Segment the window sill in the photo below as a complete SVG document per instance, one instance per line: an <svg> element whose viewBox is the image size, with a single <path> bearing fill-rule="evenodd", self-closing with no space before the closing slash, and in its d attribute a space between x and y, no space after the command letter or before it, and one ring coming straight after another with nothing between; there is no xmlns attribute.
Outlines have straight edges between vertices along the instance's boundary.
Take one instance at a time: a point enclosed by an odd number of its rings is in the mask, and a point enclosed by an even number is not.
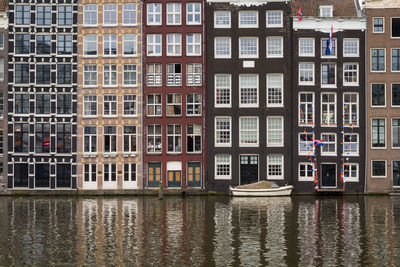
<svg viewBox="0 0 400 267"><path fill-rule="evenodd" d="M221 180L222 181L227 180L231 180L231 177L214 177L214 180Z"/></svg>
<svg viewBox="0 0 400 267"><path fill-rule="evenodd" d="M314 182L315 181L314 178L303 178L299 177L298 180L300 182Z"/></svg>
<svg viewBox="0 0 400 267"><path fill-rule="evenodd" d="M359 86L359 83L343 83L343 86L355 87Z"/></svg>
<svg viewBox="0 0 400 267"><path fill-rule="evenodd" d="M267 177L267 180L284 180L284 177Z"/></svg>
<svg viewBox="0 0 400 267"><path fill-rule="evenodd" d="M116 152L114 153L103 153L103 157L117 157L117 153Z"/></svg>
<svg viewBox="0 0 400 267"><path fill-rule="evenodd" d="M85 115L81 117L84 119L89 119L98 118L98 116L96 115L89 116Z"/></svg>
<svg viewBox="0 0 400 267"><path fill-rule="evenodd" d="M84 153L82 156L84 157L82 158L90 158L88 157L92 158L97 157L97 153L95 154L91 153L93 154Z"/></svg>
<svg viewBox="0 0 400 267"><path fill-rule="evenodd" d="M163 153L161 152L147 152L147 154L152 155L160 155Z"/></svg>
<svg viewBox="0 0 400 267"><path fill-rule="evenodd" d="M126 54L128 55L123 54L122 57L125 58L137 58L137 54L131 54L133 55Z"/></svg>
<svg viewBox="0 0 400 267"><path fill-rule="evenodd" d="M124 27L137 27L138 26L137 22L136 24L123 24L122 22L121 26Z"/></svg>
<svg viewBox="0 0 400 267"><path fill-rule="evenodd" d="M136 157L137 156L137 152L123 152L123 157Z"/></svg>
<svg viewBox="0 0 400 267"><path fill-rule="evenodd" d="M199 152L185 152L189 155L198 155L202 153L202 151L197 151Z"/></svg>
<svg viewBox="0 0 400 267"><path fill-rule="evenodd" d="M282 144L268 144L267 142L267 147L275 148L284 147L284 146L283 142Z"/></svg>
<svg viewBox="0 0 400 267"><path fill-rule="evenodd" d="M359 181L358 177L357 179L348 179L344 178L344 182L347 182L345 183L349 182L353 183L354 182L359 182Z"/></svg>
<svg viewBox="0 0 400 267"><path fill-rule="evenodd" d="M385 179L388 177L386 176L371 176L372 179Z"/></svg>
<svg viewBox="0 0 400 267"><path fill-rule="evenodd" d="M311 82L299 82L298 85L301 86L315 86L315 82L309 83Z"/></svg>
<svg viewBox="0 0 400 267"><path fill-rule="evenodd" d="M337 87L337 85L335 84L321 84L321 88L329 88L336 89Z"/></svg>
<svg viewBox="0 0 400 267"><path fill-rule="evenodd" d="M385 145L385 147L375 147L371 146L371 149L376 150L383 150L387 149Z"/></svg>

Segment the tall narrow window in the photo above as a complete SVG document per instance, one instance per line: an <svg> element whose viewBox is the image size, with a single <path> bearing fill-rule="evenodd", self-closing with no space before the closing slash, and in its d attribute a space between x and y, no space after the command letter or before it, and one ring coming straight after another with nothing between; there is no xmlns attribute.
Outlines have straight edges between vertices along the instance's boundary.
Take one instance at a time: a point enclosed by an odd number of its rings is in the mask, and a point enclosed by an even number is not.
<svg viewBox="0 0 400 267"><path fill-rule="evenodd" d="M325 93L321 94L321 125L324 126L329 126L336 125L336 94L332 93Z"/></svg>
<svg viewBox="0 0 400 267"><path fill-rule="evenodd" d="M258 11L240 11L239 14L239 28L257 28L258 26Z"/></svg>
<svg viewBox="0 0 400 267"><path fill-rule="evenodd" d="M38 5L40 6L36 6L36 24L39 26L50 26L52 21L51 20L51 6L44 6Z"/></svg>
<svg viewBox="0 0 400 267"><path fill-rule="evenodd" d="M15 83L20 84L25 84L30 82L30 80L29 73L30 75L29 66L30 68L29 64L16 64L14 65L15 69Z"/></svg>
<svg viewBox="0 0 400 267"><path fill-rule="evenodd" d="M268 155L267 158L267 179L283 179L283 172L284 174L283 165L283 155Z"/></svg>
<svg viewBox="0 0 400 267"><path fill-rule="evenodd" d="M239 58L258 58L258 38L256 37L240 37L239 40Z"/></svg>
<svg viewBox="0 0 400 267"><path fill-rule="evenodd" d="M113 35L107 34L103 36L103 56L116 56L117 54L117 44L118 40L117 35Z"/></svg>
<svg viewBox="0 0 400 267"><path fill-rule="evenodd" d="M358 121L359 115L358 102L359 97L358 93L344 93L343 113L344 119L344 126L358 126L359 122Z"/></svg>
<svg viewBox="0 0 400 267"><path fill-rule="evenodd" d="M84 141L83 152L86 153L96 153L97 151L97 126L84 126L84 137L83 135Z"/></svg>
<svg viewBox="0 0 400 267"><path fill-rule="evenodd" d="M331 63L323 63L325 64L321 64L321 86L326 87L332 87L336 86L336 65Z"/></svg>
<svg viewBox="0 0 400 267"><path fill-rule="evenodd" d="M50 54L51 48L51 35L37 35L36 38L36 53L39 54Z"/></svg>
<svg viewBox="0 0 400 267"><path fill-rule="evenodd" d="M379 106L383 107L387 104L386 103L385 84L372 84L371 87L371 106L375 107L379 107Z"/></svg>
<svg viewBox="0 0 400 267"><path fill-rule="evenodd" d="M18 25L27 25L31 23L30 18L30 5L16 5L15 8L16 9L15 16L15 24Z"/></svg>
<svg viewBox="0 0 400 267"><path fill-rule="evenodd" d="M103 141L104 139L104 153L116 153L117 151L117 126L104 126Z"/></svg>
<svg viewBox="0 0 400 267"><path fill-rule="evenodd" d="M215 117L215 145L216 147L227 146L231 146L232 141L231 134L232 128L231 121L231 117Z"/></svg>
<svg viewBox="0 0 400 267"><path fill-rule="evenodd" d="M232 169L231 162L231 155L219 154L220 155L215 155L215 179L231 179L231 167Z"/></svg>
<svg viewBox="0 0 400 267"><path fill-rule="evenodd" d="M147 86L161 86L162 84L162 65L157 63L149 64L147 66L146 78Z"/></svg>
<svg viewBox="0 0 400 267"><path fill-rule="evenodd" d="M299 85L314 85L315 80L314 77L314 63L299 63Z"/></svg>
<svg viewBox="0 0 400 267"><path fill-rule="evenodd" d="M266 52L267 58L282 58L283 56L283 37L267 37L266 41L267 47L267 54Z"/></svg>
<svg viewBox="0 0 400 267"><path fill-rule="evenodd" d="M147 37L147 56L161 56L162 54L162 35L160 34L148 34Z"/></svg>
<svg viewBox="0 0 400 267"><path fill-rule="evenodd" d="M170 63L168 64L167 65L167 86L181 86L182 84L182 65L179 63Z"/></svg>
<svg viewBox="0 0 400 267"><path fill-rule="evenodd" d="M214 11L214 28L230 28L231 26L231 12L229 11Z"/></svg>
<svg viewBox="0 0 400 267"><path fill-rule="evenodd" d="M57 49L59 55L67 55L72 54L72 46L73 48L72 41L72 35L66 34L59 34L57 38Z"/></svg>
<svg viewBox="0 0 400 267"><path fill-rule="evenodd" d="M97 54L97 47L98 49L97 42L97 35L84 35L84 56L96 56Z"/></svg>
<svg viewBox="0 0 400 267"><path fill-rule="evenodd" d="M123 17L122 22L123 20L123 25L127 26L128 25L135 26L137 23L137 4L135 3L124 3L123 6Z"/></svg>
<svg viewBox="0 0 400 267"><path fill-rule="evenodd" d="M181 125L175 124L171 125L167 125L167 152L172 153L178 153L182 152L182 132Z"/></svg>
<svg viewBox="0 0 400 267"><path fill-rule="evenodd" d="M71 114L72 112L72 95L70 94L58 94L57 97L57 114Z"/></svg>
<svg viewBox="0 0 400 267"><path fill-rule="evenodd" d="M50 69L50 65L43 65L39 64L41 65L36 65L36 83L39 84L50 84L50 73L51 75Z"/></svg>
<svg viewBox="0 0 400 267"><path fill-rule="evenodd" d="M137 176L136 172L137 168L136 163L124 163L124 182L132 182L136 181L136 176Z"/></svg>
<svg viewBox="0 0 400 267"><path fill-rule="evenodd" d="M187 126L187 152L190 153L198 153L202 151L201 146L201 125L199 124L190 124L188 125Z"/></svg>
<svg viewBox="0 0 400 267"><path fill-rule="evenodd" d="M258 75L256 74L241 74L243 75L239 75L240 99L239 106L242 107L258 107Z"/></svg>
<svg viewBox="0 0 400 267"><path fill-rule="evenodd" d="M356 85L356 87L359 83L358 74L359 74L358 67L359 65L355 63L344 63L343 66L343 84L348 86L351 85Z"/></svg>
<svg viewBox="0 0 400 267"><path fill-rule="evenodd" d="M167 25L181 25L181 16L182 18L181 11L181 3L167 3Z"/></svg>
<svg viewBox="0 0 400 267"><path fill-rule="evenodd" d="M133 116L137 115L137 96L134 94L127 94L123 96L123 115L126 116Z"/></svg>
<svg viewBox="0 0 400 267"><path fill-rule="evenodd" d="M266 24L268 28L272 28L281 27L283 26L283 12L279 10L275 10L277 11L267 11L266 14Z"/></svg>
<svg viewBox="0 0 400 267"><path fill-rule="evenodd" d="M202 65L199 63L189 63L187 64L186 75L186 85L189 86L200 86L202 83Z"/></svg>
<svg viewBox="0 0 400 267"><path fill-rule="evenodd" d="M187 116L196 116L201 115L202 111L201 104L201 94L193 93L189 94L187 94L187 100L186 104L187 106L186 110L187 112Z"/></svg>
<svg viewBox="0 0 400 267"><path fill-rule="evenodd" d="M72 12L72 6L70 5L66 5L68 6L59 6L58 9L58 25L61 26L68 26L72 25L72 19L73 21Z"/></svg>
<svg viewBox="0 0 400 267"><path fill-rule="evenodd" d="M117 65L110 65L106 64L108 65L103 65L103 85L104 87L109 86L117 86Z"/></svg>
<svg viewBox="0 0 400 267"><path fill-rule="evenodd" d="M186 55L189 56L201 56L201 47L202 41L201 34L197 33L191 33L186 35Z"/></svg>
<svg viewBox="0 0 400 267"><path fill-rule="evenodd" d="M95 4L85 4L84 7L84 26L96 26L97 24L97 5Z"/></svg>
<svg viewBox="0 0 400 267"><path fill-rule="evenodd" d="M309 133L305 132L307 133L300 133L299 136L299 155L312 155L314 151L314 144L313 146L314 139L314 135L313 133Z"/></svg>
<svg viewBox="0 0 400 267"><path fill-rule="evenodd" d="M373 19L373 33L383 33L384 31L384 18L382 17L376 17L374 18Z"/></svg>
<svg viewBox="0 0 400 267"><path fill-rule="evenodd" d="M359 149L358 134L354 134L346 133L344 134L343 149L343 155L346 156L358 156L359 154Z"/></svg>
<svg viewBox="0 0 400 267"><path fill-rule="evenodd" d="M148 95L147 96L147 116L161 116L162 114L162 100L161 94L150 94Z"/></svg>
<svg viewBox="0 0 400 267"><path fill-rule="evenodd" d="M29 124L27 123L15 123L14 126L14 152L17 153L25 153L29 151Z"/></svg>
<svg viewBox="0 0 400 267"><path fill-rule="evenodd" d="M201 23L201 3L199 2L197 3L187 3L186 6L186 21L187 25L200 25Z"/></svg>
<svg viewBox="0 0 400 267"><path fill-rule="evenodd" d="M58 64L57 67L57 84L72 84L72 65L70 64Z"/></svg>
<svg viewBox="0 0 400 267"><path fill-rule="evenodd" d="M218 37L214 38L214 57L217 58L230 58L231 56L231 38L229 37Z"/></svg>
<svg viewBox="0 0 400 267"><path fill-rule="evenodd" d="M230 107L231 105L231 75L229 74L216 74L215 77L215 107Z"/></svg>
<svg viewBox="0 0 400 267"><path fill-rule="evenodd" d="M71 153L72 143L72 128L70 123L60 123L62 124L57 124L57 153Z"/></svg>
<svg viewBox="0 0 400 267"><path fill-rule="evenodd" d="M279 147L283 146L284 142L284 128L283 117L267 117L267 146L270 147Z"/></svg>
<svg viewBox="0 0 400 267"><path fill-rule="evenodd" d="M106 26L116 26L117 24L117 4L103 4L103 25Z"/></svg>
<svg viewBox="0 0 400 267"><path fill-rule="evenodd" d="M336 134L330 133L323 133L325 134L321 134L321 138L323 141L323 146L321 146L321 155L336 155Z"/></svg>
<svg viewBox="0 0 400 267"><path fill-rule="evenodd" d="M84 65L84 86L96 86L97 84L97 65Z"/></svg>
<svg viewBox="0 0 400 267"><path fill-rule="evenodd" d="M242 146L258 146L259 142L259 136L258 138L259 128L258 117L239 117L239 126L240 130L239 135L240 143L238 143Z"/></svg>
<svg viewBox="0 0 400 267"><path fill-rule="evenodd" d="M29 54L30 52L30 35L28 34L15 34L15 39L14 50L15 54Z"/></svg>
<svg viewBox="0 0 400 267"><path fill-rule="evenodd" d="M29 94L25 93L26 94L15 94L14 97L14 109L15 114L28 114L29 112Z"/></svg>
<svg viewBox="0 0 400 267"><path fill-rule="evenodd" d="M379 71L384 72L385 70L385 49L371 49L371 71Z"/></svg>
<svg viewBox="0 0 400 267"><path fill-rule="evenodd" d="M123 66L124 70L123 75L123 85L126 86L137 86L137 66L133 64L128 64L130 65L125 65Z"/></svg>
<svg viewBox="0 0 400 267"><path fill-rule="evenodd" d="M167 116L178 116L182 115L182 95L180 94L167 94Z"/></svg>
<svg viewBox="0 0 400 267"><path fill-rule="evenodd" d="M93 116L97 116L97 95L84 95L83 104L83 115L84 117Z"/></svg>
<svg viewBox="0 0 400 267"><path fill-rule="evenodd" d="M50 114L50 94L36 94L36 99L35 108L36 114Z"/></svg>
<svg viewBox="0 0 400 267"><path fill-rule="evenodd" d="M167 34L167 56L179 56L181 55L182 47L182 39L181 34L175 33L171 34Z"/></svg>
<svg viewBox="0 0 400 267"><path fill-rule="evenodd" d="M103 98L103 115L106 116L117 116L117 95L104 95Z"/></svg>
<svg viewBox="0 0 400 267"><path fill-rule="evenodd" d="M314 94L312 93L300 93L299 96L299 125L313 125L314 123Z"/></svg>
<svg viewBox="0 0 400 267"><path fill-rule="evenodd" d="M336 57L336 39L332 39L330 42L330 45L329 50L330 54L328 56L328 38L323 38L325 39L321 39L321 57Z"/></svg>
<svg viewBox="0 0 400 267"><path fill-rule="evenodd" d="M392 84L392 106L395 107L400 107L400 84Z"/></svg>
<svg viewBox="0 0 400 267"><path fill-rule="evenodd" d="M147 5L147 25L161 25L162 23L161 16L162 18L162 4L160 3L150 3L148 4Z"/></svg>
<svg viewBox="0 0 400 267"><path fill-rule="evenodd" d="M162 151L162 132L161 125L156 125L152 124L147 126L147 152L150 153L161 153Z"/></svg>
<svg viewBox="0 0 400 267"><path fill-rule="evenodd" d="M267 106L270 107L283 107L283 74L267 74Z"/></svg>
<svg viewBox="0 0 400 267"><path fill-rule="evenodd" d="M124 146L124 152L130 152L132 153L137 151L137 141L136 130L136 126L124 126L124 143L123 148Z"/></svg>
<svg viewBox="0 0 400 267"><path fill-rule="evenodd" d="M97 178L97 164L93 163L89 163L91 164L83 164L84 174L84 182L96 182Z"/></svg>
<svg viewBox="0 0 400 267"><path fill-rule="evenodd" d="M372 147L375 148L382 148L386 147L386 140L385 119L372 119Z"/></svg>
<svg viewBox="0 0 400 267"><path fill-rule="evenodd" d="M392 147L395 148L400 148L400 118L396 118L392 119Z"/></svg>
<svg viewBox="0 0 400 267"><path fill-rule="evenodd" d="M400 49L393 49L392 47L391 51L392 59L392 71L400 71Z"/></svg>
<svg viewBox="0 0 400 267"><path fill-rule="evenodd" d="M50 124L46 124L40 123L39 124L35 124L35 152L38 153L49 153L50 151Z"/></svg>

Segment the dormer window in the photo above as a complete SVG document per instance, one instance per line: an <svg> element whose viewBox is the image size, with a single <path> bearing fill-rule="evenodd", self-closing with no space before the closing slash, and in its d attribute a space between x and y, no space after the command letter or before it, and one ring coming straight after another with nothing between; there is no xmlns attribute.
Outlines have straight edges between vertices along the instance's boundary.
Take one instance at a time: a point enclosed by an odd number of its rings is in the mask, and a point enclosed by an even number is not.
<svg viewBox="0 0 400 267"><path fill-rule="evenodd" d="M319 17L333 17L333 6L319 6Z"/></svg>

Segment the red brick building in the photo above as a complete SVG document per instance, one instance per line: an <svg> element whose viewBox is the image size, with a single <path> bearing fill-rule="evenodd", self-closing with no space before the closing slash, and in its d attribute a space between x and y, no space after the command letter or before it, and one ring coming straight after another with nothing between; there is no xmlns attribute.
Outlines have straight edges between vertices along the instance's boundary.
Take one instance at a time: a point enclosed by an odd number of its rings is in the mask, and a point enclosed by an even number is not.
<svg viewBox="0 0 400 267"><path fill-rule="evenodd" d="M143 11L144 55L143 69L144 77L143 87L144 133L144 168L143 172L144 176L143 184L144 188L155 188L159 186L159 182L162 180L164 188L204 188L205 136L205 68L204 33L205 25L204 2L197 0L174 2L163 0L155 0L153 1L144 1Z"/></svg>

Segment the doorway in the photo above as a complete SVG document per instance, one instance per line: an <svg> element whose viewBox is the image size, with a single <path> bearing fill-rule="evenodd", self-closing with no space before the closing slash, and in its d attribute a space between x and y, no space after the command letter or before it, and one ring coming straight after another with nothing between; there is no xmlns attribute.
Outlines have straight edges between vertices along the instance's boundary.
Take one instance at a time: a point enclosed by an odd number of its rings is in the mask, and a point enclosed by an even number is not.
<svg viewBox="0 0 400 267"><path fill-rule="evenodd" d="M240 184L243 185L257 182L259 181L258 172L258 155L241 155L240 158Z"/></svg>
<svg viewBox="0 0 400 267"><path fill-rule="evenodd" d="M332 187L336 188L336 164L322 164L322 182L321 186L324 187Z"/></svg>

